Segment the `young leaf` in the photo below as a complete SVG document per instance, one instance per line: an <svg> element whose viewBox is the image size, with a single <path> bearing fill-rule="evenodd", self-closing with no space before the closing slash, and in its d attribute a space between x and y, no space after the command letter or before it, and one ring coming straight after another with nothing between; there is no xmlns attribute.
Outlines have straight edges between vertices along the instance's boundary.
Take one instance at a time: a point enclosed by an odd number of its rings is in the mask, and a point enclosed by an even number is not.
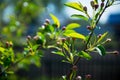
<svg viewBox="0 0 120 80"><path fill-rule="evenodd" d="M64 35L68 37L78 38L81 39L85 40L86 39L85 36L76 32L66 33L65 31Z"/></svg>
<svg viewBox="0 0 120 80"><path fill-rule="evenodd" d="M108 33L109 32L105 32L98 40L97 43L98 43L105 38L105 37Z"/></svg>
<svg viewBox="0 0 120 80"><path fill-rule="evenodd" d="M80 27L81 26L77 23L71 23L67 25L66 28L67 29L72 29Z"/></svg>
<svg viewBox="0 0 120 80"><path fill-rule="evenodd" d="M61 52L57 51L59 52L52 51L53 54L58 54L56 55L63 56L64 58L65 55Z"/></svg>
<svg viewBox="0 0 120 80"><path fill-rule="evenodd" d="M74 14L70 17L74 17L79 18L83 20L88 21L88 18L82 15L76 14Z"/></svg>
<svg viewBox="0 0 120 80"><path fill-rule="evenodd" d="M106 52L105 48L101 45L100 45L96 47L96 49L101 56L103 56L107 53Z"/></svg>
<svg viewBox="0 0 120 80"><path fill-rule="evenodd" d="M76 2L67 2L69 3L65 3L65 5L72 8L76 10L84 12L82 11L84 11L83 8L82 4L80 4Z"/></svg>
<svg viewBox="0 0 120 80"><path fill-rule="evenodd" d="M77 55L84 58L85 58L89 60L92 58L89 54L90 53L84 52L86 51L82 51Z"/></svg>
<svg viewBox="0 0 120 80"><path fill-rule="evenodd" d="M56 24L58 28L60 27L60 23L58 18L52 14L50 14L51 17L54 23L55 24Z"/></svg>

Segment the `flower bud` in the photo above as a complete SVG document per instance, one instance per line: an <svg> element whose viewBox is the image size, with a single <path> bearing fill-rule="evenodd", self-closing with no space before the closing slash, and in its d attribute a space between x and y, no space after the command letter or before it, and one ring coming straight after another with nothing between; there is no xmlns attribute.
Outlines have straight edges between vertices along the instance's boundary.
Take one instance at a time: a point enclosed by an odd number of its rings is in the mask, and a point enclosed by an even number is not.
<svg viewBox="0 0 120 80"><path fill-rule="evenodd" d="M119 51L113 51L113 54L118 55L119 53Z"/></svg>
<svg viewBox="0 0 120 80"><path fill-rule="evenodd" d="M109 38L105 41L107 42L111 42L111 39Z"/></svg>
<svg viewBox="0 0 120 80"><path fill-rule="evenodd" d="M27 39L30 40L31 38L30 34L29 36L28 34Z"/></svg>
<svg viewBox="0 0 120 80"><path fill-rule="evenodd" d="M9 42L7 40L6 45L7 49L9 46Z"/></svg>
<svg viewBox="0 0 120 80"><path fill-rule="evenodd" d="M82 80L82 77L81 76L77 76L76 79L77 80Z"/></svg>
<svg viewBox="0 0 120 80"><path fill-rule="evenodd" d="M95 4L94 1L91 1L90 3L92 7L93 9Z"/></svg>
<svg viewBox="0 0 120 80"><path fill-rule="evenodd" d="M94 5L96 11L97 8L98 10L99 5L97 4Z"/></svg>
<svg viewBox="0 0 120 80"><path fill-rule="evenodd" d="M38 37L37 35L32 38L37 41L39 39L39 35Z"/></svg>
<svg viewBox="0 0 120 80"><path fill-rule="evenodd" d="M66 28L64 25L62 28L63 32Z"/></svg>
<svg viewBox="0 0 120 80"><path fill-rule="evenodd" d="M103 34L100 34L96 37L100 38L102 35Z"/></svg>
<svg viewBox="0 0 120 80"><path fill-rule="evenodd" d="M66 38L63 38L61 39L63 43L66 41Z"/></svg>
<svg viewBox="0 0 120 80"><path fill-rule="evenodd" d="M43 25L44 25L45 27L49 24L45 22Z"/></svg>
<svg viewBox="0 0 120 80"><path fill-rule="evenodd" d="M9 42L10 47L14 46L13 45L13 43L11 42Z"/></svg>
<svg viewBox="0 0 120 80"><path fill-rule="evenodd" d="M105 7L104 6L104 2L101 3L101 8Z"/></svg>
<svg viewBox="0 0 120 80"><path fill-rule="evenodd" d="M75 65L72 67L73 71L77 71L78 69L79 68Z"/></svg>
<svg viewBox="0 0 120 80"><path fill-rule="evenodd" d="M51 22L49 21L51 20L47 19L44 21L48 24Z"/></svg>
<svg viewBox="0 0 120 80"><path fill-rule="evenodd" d="M30 47L29 52L32 52L32 48L31 49Z"/></svg>
<svg viewBox="0 0 120 80"><path fill-rule="evenodd" d="M89 30L92 30L92 27L91 26L87 26L88 31Z"/></svg>
<svg viewBox="0 0 120 80"><path fill-rule="evenodd" d="M60 45L60 42L58 40L56 44L59 45Z"/></svg>
<svg viewBox="0 0 120 80"><path fill-rule="evenodd" d="M86 13L87 10L87 7L85 7L87 6L83 7L83 9Z"/></svg>
<svg viewBox="0 0 120 80"><path fill-rule="evenodd" d="M90 74L86 74L88 75L85 75L86 80L87 80L91 79L91 75Z"/></svg>

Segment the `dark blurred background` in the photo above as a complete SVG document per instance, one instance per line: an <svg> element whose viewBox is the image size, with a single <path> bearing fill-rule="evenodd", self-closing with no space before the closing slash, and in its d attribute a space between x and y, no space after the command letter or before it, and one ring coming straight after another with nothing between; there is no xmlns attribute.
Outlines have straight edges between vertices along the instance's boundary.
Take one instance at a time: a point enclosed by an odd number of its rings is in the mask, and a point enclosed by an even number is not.
<svg viewBox="0 0 120 80"><path fill-rule="evenodd" d="M35 35L36 32L39 26L40 27L43 23L46 18L50 18L48 14L52 13L57 16L60 20L62 26L64 26L69 23L72 22L76 22L81 24L83 26L79 29L76 30L84 34L88 34L90 32L86 30L86 26L89 24L87 22L77 19L73 19L69 16L73 13L79 13L76 11L71 9L64 6L64 3L68 1L73 1L71 0L0 0L0 37L5 38L3 39L11 40L14 42L16 51L22 50L21 49L21 45L23 45L25 41L25 37L28 35ZM62 80L61 76L66 74L71 66L69 64L61 62L62 58L56 55L50 53L49 49L48 51L45 51L45 53L40 62L41 63L41 67L39 68L32 64L31 65L28 69L20 69L15 72L15 75L10 76L10 80ZM120 80L120 55L117 55L109 54L103 57L102 57L95 53L91 53L92 57L93 56L92 60L87 61L89 60L81 59L79 62L78 69L79 67L78 75L85 77L86 74L91 74L93 79L94 80ZM119 46L120 48L120 36L119 38L120 32L120 11L119 9L120 5L118 5L111 8L110 8L106 11L99 23L98 28L96 31L97 34L101 33L101 34L108 30L109 34L109 38L110 36L112 38L112 42L109 44L105 45L108 51L112 51L116 50L120 51ZM89 0L85 0L87 1L83 1L83 4L88 5ZM75 0L78 1L80 0ZM75 45L78 46L80 45Z"/></svg>

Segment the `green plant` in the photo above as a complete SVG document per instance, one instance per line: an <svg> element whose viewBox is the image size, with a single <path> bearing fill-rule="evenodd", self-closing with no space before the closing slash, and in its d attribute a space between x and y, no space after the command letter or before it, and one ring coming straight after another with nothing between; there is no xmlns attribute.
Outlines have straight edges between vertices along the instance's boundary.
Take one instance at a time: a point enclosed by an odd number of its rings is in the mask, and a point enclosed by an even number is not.
<svg viewBox="0 0 120 80"><path fill-rule="evenodd" d="M51 17L53 21L53 23L51 23L49 19L46 19L44 24L42 25L44 26L39 27L38 31L34 37L32 38L31 36L27 36L26 46L24 49L23 54L15 54L13 49L12 46L12 42L7 42L5 43L1 41L0 48L0 62L1 68L0 75L4 77L3 78L7 75L4 74L12 73L8 71L11 67L17 64L21 66L22 64L25 65L30 64L30 60L38 66L41 64L37 63L42 55L43 51L43 49L49 49L54 48L55 50L51 52L53 53L63 57L65 59L61 61L64 62L71 64L72 66L69 73L62 78L65 80L75 80L73 79L81 80L81 78L79 75L77 78L77 68L78 70L77 63L79 62L80 58L85 58L88 60L89 60L93 57L88 53L96 52L100 54L102 56L106 55L108 53L117 53L118 55L118 51L108 52L107 53L103 45L106 43L111 41L111 39L107 38L106 37L108 33L109 32L106 32L102 34L96 35L96 33L94 32L97 27L97 25L102 15L108 7L112 6L116 1L114 0L101 0L99 3L98 0L94 0L90 2L90 3L93 10L93 14L91 18L87 10L87 7L82 5L80 2L69 2L65 4L67 6L74 9L79 11L83 13L85 15L77 14L73 14L72 17L76 17L87 21L89 22L89 24L86 29L90 31L90 34L86 35L79 33L74 30L75 28L79 28L81 25L77 23L71 23L67 25L62 27L61 29L60 24L60 23L57 17L52 14L50 14ZM78 41L80 42L79 44L85 47L79 50L75 48L75 44L77 40ZM91 76L89 75L87 75L85 80L90 80Z"/></svg>

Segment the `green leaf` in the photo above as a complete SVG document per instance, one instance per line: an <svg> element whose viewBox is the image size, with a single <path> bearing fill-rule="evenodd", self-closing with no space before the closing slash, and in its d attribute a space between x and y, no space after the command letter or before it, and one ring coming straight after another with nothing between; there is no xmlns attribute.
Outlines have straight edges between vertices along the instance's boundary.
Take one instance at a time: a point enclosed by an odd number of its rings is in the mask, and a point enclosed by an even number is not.
<svg viewBox="0 0 120 80"><path fill-rule="evenodd" d="M56 24L58 28L60 27L60 23L58 18L52 14L50 14L50 16L52 19L54 23L55 24Z"/></svg>
<svg viewBox="0 0 120 80"><path fill-rule="evenodd" d="M106 52L105 48L101 45L100 45L95 48L101 56L103 56L107 53Z"/></svg>
<svg viewBox="0 0 120 80"><path fill-rule="evenodd" d="M109 32L105 32L98 40L97 43L98 43L104 39L108 33Z"/></svg>
<svg viewBox="0 0 120 80"><path fill-rule="evenodd" d="M77 55L84 58L85 58L89 60L92 58L89 54L90 53L84 52L86 51L82 51Z"/></svg>
<svg viewBox="0 0 120 80"><path fill-rule="evenodd" d="M66 28L67 29L72 29L80 27L81 26L77 23L71 23L67 25Z"/></svg>
<svg viewBox="0 0 120 80"><path fill-rule="evenodd" d="M76 33L75 32L75 30L65 30L64 34Z"/></svg>
<svg viewBox="0 0 120 80"><path fill-rule="evenodd" d="M59 52L52 51L53 54L58 54L56 55L63 56L64 58L65 55L61 52L57 51Z"/></svg>
<svg viewBox="0 0 120 80"><path fill-rule="evenodd" d="M67 43L66 45L64 42L63 46L69 53L69 49L67 45Z"/></svg>
<svg viewBox="0 0 120 80"><path fill-rule="evenodd" d="M70 17L74 17L79 18L83 20L88 21L88 18L83 15L75 14L74 14Z"/></svg>
<svg viewBox="0 0 120 80"><path fill-rule="evenodd" d="M65 31L64 34L65 36L70 37L77 38L85 40L86 39L85 36L76 32L72 32L70 33L69 31L69 33Z"/></svg>
<svg viewBox="0 0 120 80"><path fill-rule="evenodd" d="M76 2L67 2L69 3L65 3L65 5L72 8L76 10L84 12L82 11L84 11L83 8L82 4L80 4Z"/></svg>

